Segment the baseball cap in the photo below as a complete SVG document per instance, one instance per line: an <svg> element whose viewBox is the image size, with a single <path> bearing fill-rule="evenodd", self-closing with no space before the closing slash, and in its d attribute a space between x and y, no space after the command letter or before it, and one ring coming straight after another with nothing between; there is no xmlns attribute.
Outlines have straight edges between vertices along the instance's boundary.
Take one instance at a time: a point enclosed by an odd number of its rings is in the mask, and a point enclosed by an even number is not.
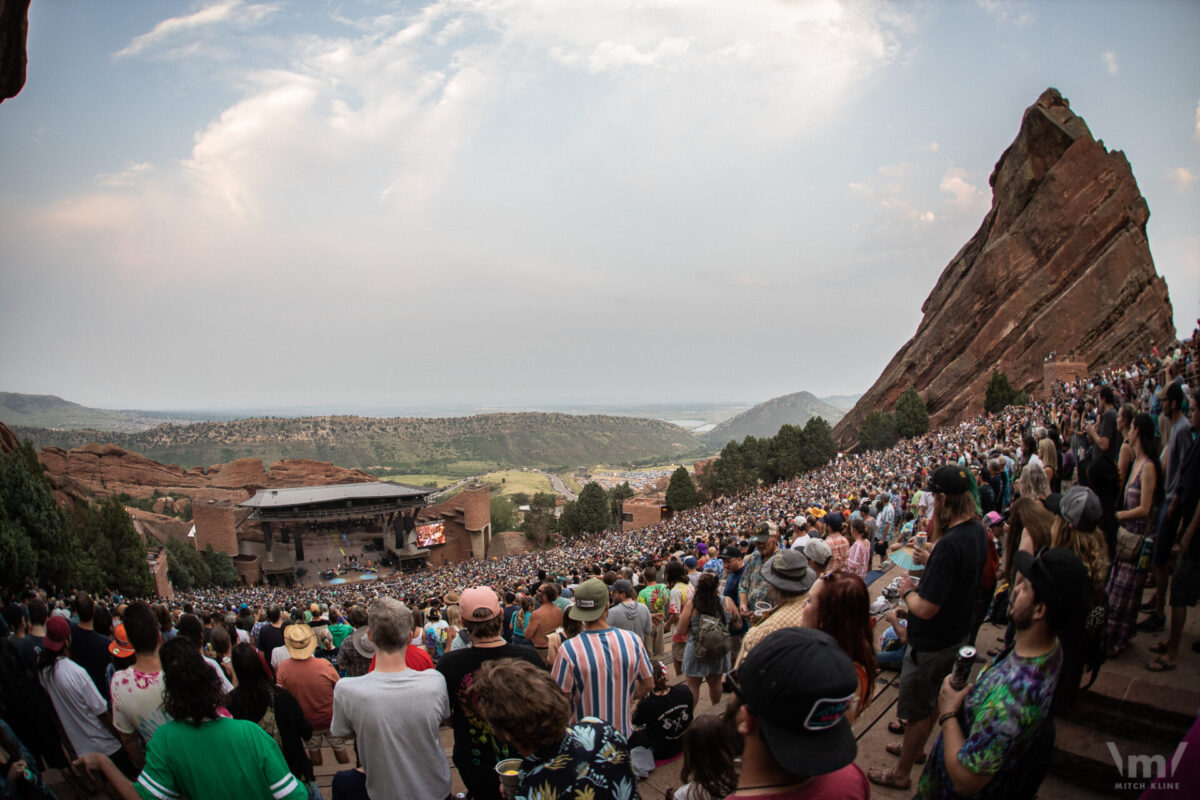
<svg viewBox="0 0 1200 800"><path fill-rule="evenodd" d="M955 495L970 491L971 482L966 468L955 465L945 465L936 469L929 480L926 487L929 492Z"/></svg>
<svg viewBox="0 0 1200 800"><path fill-rule="evenodd" d="M844 523L844 516L840 513L832 513L827 515L823 518L823 522L832 530L835 532L840 532Z"/></svg>
<svg viewBox="0 0 1200 800"><path fill-rule="evenodd" d="M1082 598L1089 581L1087 570L1079 556L1072 551L1061 548L1044 548L1035 556L1025 551L1018 551L1014 556L1014 567L1031 582L1037 599L1047 605L1050 624L1057 631L1064 630L1066 623L1082 609Z"/></svg>
<svg viewBox="0 0 1200 800"><path fill-rule="evenodd" d="M728 545L721 551L720 558L723 559L731 559L742 558L743 554L737 546L733 545Z"/></svg>
<svg viewBox="0 0 1200 800"><path fill-rule="evenodd" d="M694 556L689 556L685 558L683 563L686 567L693 568L698 566L698 561Z"/></svg>
<svg viewBox="0 0 1200 800"><path fill-rule="evenodd" d="M735 690L757 720L760 734L775 761L788 772L796 775L815 776L834 772L853 762L857 751L856 741L845 714L855 697L858 681L853 663L830 635L812 628L788 627L769 634L746 656L734 679Z"/></svg>
<svg viewBox="0 0 1200 800"><path fill-rule="evenodd" d="M47 619L46 626L46 634L43 640L43 648L55 652L60 651L70 637L70 624L67 618L54 614Z"/></svg>
<svg viewBox="0 0 1200 800"><path fill-rule="evenodd" d="M1060 496L1058 512L1074 529L1085 532L1095 531L1102 515L1102 508L1097 494L1091 488L1076 485Z"/></svg>
<svg viewBox="0 0 1200 800"><path fill-rule="evenodd" d="M302 623L288 626L284 633L284 643L291 657L297 660L303 660L309 658L316 648L316 637L311 627Z"/></svg>
<svg viewBox="0 0 1200 800"><path fill-rule="evenodd" d="M572 619L583 622L588 622L596 620L607 612L609 596L608 586L599 578L591 578L578 585L574 591L574 605L569 609L569 614Z"/></svg>
<svg viewBox="0 0 1200 800"><path fill-rule="evenodd" d="M756 543L762 543L766 542L772 533L770 523L763 521L756 523L753 530L753 534L749 540Z"/></svg>
<svg viewBox="0 0 1200 800"><path fill-rule="evenodd" d="M626 579L618 579L611 585L611 591L616 591L621 592L627 596L633 596L634 593L632 583Z"/></svg>
<svg viewBox="0 0 1200 800"><path fill-rule="evenodd" d="M490 620L502 613L496 593L487 586L477 586L466 590L462 593L459 604L463 621L482 622Z"/></svg>
<svg viewBox="0 0 1200 800"><path fill-rule="evenodd" d="M1003 519L1002 515L995 511L992 511L984 516L983 521L985 527L990 527L1002 523Z"/></svg>
<svg viewBox="0 0 1200 800"><path fill-rule="evenodd" d="M109 645L109 651L114 657L121 658L126 658L135 655L135 650L129 643L124 624L117 624L114 629L113 640Z"/></svg>
<svg viewBox="0 0 1200 800"><path fill-rule="evenodd" d="M804 547L804 554L810 564L816 568L823 569L829 562L832 556L832 550L830 546L826 541L819 539L811 539Z"/></svg>

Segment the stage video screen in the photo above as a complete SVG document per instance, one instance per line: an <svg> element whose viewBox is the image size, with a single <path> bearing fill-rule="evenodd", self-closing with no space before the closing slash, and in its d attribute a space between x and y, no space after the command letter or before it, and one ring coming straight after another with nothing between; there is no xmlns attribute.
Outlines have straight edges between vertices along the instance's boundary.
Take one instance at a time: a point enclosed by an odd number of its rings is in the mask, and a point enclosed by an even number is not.
<svg viewBox="0 0 1200 800"><path fill-rule="evenodd" d="M445 543L444 522L437 522L435 523L419 526L416 529L417 542L419 547L428 547Z"/></svg>

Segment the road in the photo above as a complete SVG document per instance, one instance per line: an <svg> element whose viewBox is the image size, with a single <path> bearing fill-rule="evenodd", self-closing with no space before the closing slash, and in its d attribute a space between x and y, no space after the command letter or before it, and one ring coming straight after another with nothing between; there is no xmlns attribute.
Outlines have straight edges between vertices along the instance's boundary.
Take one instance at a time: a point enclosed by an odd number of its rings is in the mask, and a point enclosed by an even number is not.
<svg viewBox="0 0 1200 800"><path fill-rule="evenodd" d="M563 496L568 501L573 501L577 500L577 496L567 486L559 474L553 473L548 473L542 472L548 477L555 492Z"/></svg>

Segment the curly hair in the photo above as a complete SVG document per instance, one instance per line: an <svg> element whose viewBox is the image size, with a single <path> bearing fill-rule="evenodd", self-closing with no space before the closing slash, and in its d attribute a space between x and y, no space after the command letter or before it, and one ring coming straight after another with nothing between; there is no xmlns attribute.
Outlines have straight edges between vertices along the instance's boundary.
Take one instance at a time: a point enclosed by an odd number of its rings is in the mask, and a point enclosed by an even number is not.
<svg viewBox="0 0 1200 800"><path fill-rule="evenodd" d="M198 726L204 721L218 718L217 708L223 704L221 687L216 673L199 652L195 643L185 636L178 636L168 641L161 647L159 655L163 670L163 708L171 718Z"/></svg>
<svg viewBox="0 0 1200 800"><path fill-rule="evenodd" d="M546 671L527 662L514 659L500 659L484 663L474 674L473 682L466 697L501 740L506 736L519 749L542 751L557 746L566 734L571 715L571 707L566 695Z"/></svg>
<svg viewBox="0 0 1200 800"><path fill-rule="evenodd" d="M1056 516L1052 530L1052 547L1066 549L1078 555L1086 569L1093 588L1099 589L1108 578L1110 565L1106 543L1099 531L1084 532L1076 530L1062 516Z"/></svg>

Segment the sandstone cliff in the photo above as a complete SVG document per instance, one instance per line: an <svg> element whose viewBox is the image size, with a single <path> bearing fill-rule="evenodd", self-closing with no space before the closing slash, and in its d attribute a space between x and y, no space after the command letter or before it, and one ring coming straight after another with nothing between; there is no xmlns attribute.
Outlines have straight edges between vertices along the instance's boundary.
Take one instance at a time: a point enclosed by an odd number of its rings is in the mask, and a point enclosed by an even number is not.
<svg viewBox="0 0 1200 800"><path fill-rule="evenodd" d="M952 423L982 411L987 382L994 367L1006 372L1015 387L1033 392L1039 386L1045 355L1074 353L1091 368L1122 362L1174 338L1173 314L1165 282L1157 275L1145 233L1149 211L1123 152L1106 150L1056 89L1048 89L1025 111L1017 137L999 159L991 176L992 206L978 230L943 271L922 308L924 316L914 336L897 353L868 392L836 426L833 434L841 447L853 446L865 415L873 410L890 410L907 386L915 386L926 402L933 426Z"/></svg>

